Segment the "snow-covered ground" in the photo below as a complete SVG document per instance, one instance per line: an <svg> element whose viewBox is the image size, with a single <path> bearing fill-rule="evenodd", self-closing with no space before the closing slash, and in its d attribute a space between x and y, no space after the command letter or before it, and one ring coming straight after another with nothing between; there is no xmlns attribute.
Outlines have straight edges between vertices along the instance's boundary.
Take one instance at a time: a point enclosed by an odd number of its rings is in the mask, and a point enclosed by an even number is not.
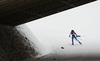
<svg viewBox="0 0 100 61"><path fill-rule="evenodd" d="M19 30L22 35L28 39L31 45L30 47L33 47L35 49L36 53L38 53L39 56L44 55L48 53L49 52L45 50L47 50L38 40L35 36L26 25L23 24L23 25L16 26L17 30Z"/></svg>
<svg viewBox="0 0 100 61"><path fill-rule="evenodd" d="M97 2L91 2L93 3L86 4L82 6L68 10L52 15L49 16L44 18L39 19L35 21L31 22L25 24L35 36L38 40L45 48L44 52L41 53L45 55L41 58L51 58L49 57L53 58L62 59L70 57L99 57L100 55L100 26L100 1L95 1ZM82 35L80 36L82 37L78 38L82 43L82 45L81 45L76 41L74 39L75 45L71 45L71 39L72 38L68 37L70 33L70 32L72 29L76 31L75 32L79 35ZM43 53L45 52L49 52L47 54ZM61 49L61 47L64 47L64 49ZM40 48L42 48L41 46Z"/></svg>
<svg viewBox="0 0 100 61"><path fill-rule="evenodd" d="M73 58L71 57L76 58L74 57L78 58L76 57L85 58L90 57L94 58L98 58L99 57L100 59L100 46L99 48L100 44L100 40L98 39L89 39L86 37L85 36L78 38L82 43L82 45L79 44L75 39L74 43L75 41L75 45L71 45L71 38L69 38L67 34L62 32L54 32L40 30L42 31L38 34L36 35L38 35L37 39L40 35L40 38L39 38L41 42L41 44L43 44L44 45L46 49L48 49L49 52L47 52L49 53L43 56L42 54L43 57L39 59L46 59L44 58L48 59L46 58L51 59L57 58L55 59L60 59ZM39 30L36 30L36 32L39 32ZM64 49L60 48L63 47L64 47ZM45 51L46 53L46 50Z"/></svg>

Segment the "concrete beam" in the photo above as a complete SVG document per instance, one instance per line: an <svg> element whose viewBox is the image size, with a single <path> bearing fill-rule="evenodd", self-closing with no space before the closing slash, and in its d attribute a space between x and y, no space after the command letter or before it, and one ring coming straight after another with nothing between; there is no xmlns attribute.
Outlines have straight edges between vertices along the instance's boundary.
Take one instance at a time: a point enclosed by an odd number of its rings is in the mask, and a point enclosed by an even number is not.
<svg viewBox="0 0 100 61"><path fill-rule="evenodd" d="M84 4L89 3L93 1L97 1L95 0L0 0L0 24L15 26L25 23L31 21L41 18L42 18L49 15L61 12L62 11L70 9Z"/></svg>

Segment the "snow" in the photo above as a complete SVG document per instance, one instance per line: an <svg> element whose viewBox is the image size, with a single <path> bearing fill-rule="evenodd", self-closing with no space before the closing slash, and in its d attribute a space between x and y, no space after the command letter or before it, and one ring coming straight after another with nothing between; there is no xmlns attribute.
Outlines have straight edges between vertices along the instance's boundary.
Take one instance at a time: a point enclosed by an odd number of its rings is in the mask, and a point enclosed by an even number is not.
<svg viewBox="0 0 100 61"><path fill-rule="evenodd" d="M96 1L96 2L91 3L72 9L68 10L52 15L48 16L44 18L39 19L35 21L31 22L25 24L35 36L41 44L42 45L44 46L46 50L44 52L40 52L45 55L44 56L42 55L43 57L41 58L47 58L54 57L52 58L56 57L58 59L62 59L70 57L85 57L83 56L95 57L100 56L100 31L99 33L100 29L100 16L99 18L100 14L100 1ZM79 35L82 35L80 36L82 37L78 38L82 43L82 45L81 45L76 41L74 39L75 45L71 45L71 38L69 36L70 32L72 29L76 31L75 32ZM49 52L47 54L43 53L45 52ZM61 47L64 47L64 49L61 49ZM35 42L34 40L33 42Z"/></svg>
<svg viewBox="0 0 100 61"><path fill-rule="evenodd" d="M35 36L29 29L26 25L23 24L23 25L16 26L17 30L19 30L19 31L22 35L28 39L31 44L30 48L31 47L33 47L35 50L37 54L38 52L38 56L40 56L48 53L45 51L47 50L38 40Z"/></svg>

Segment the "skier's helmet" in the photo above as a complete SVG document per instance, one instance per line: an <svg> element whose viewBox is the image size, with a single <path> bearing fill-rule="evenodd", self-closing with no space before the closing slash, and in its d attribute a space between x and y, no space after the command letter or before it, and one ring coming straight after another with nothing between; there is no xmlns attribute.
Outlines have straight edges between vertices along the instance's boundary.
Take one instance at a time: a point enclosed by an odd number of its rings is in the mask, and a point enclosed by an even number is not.
<svg viewBox="0 0 100 61"><path fill-rule="evenodd" d="M75 33L74 30L71 30L71 33Z"/></svg>

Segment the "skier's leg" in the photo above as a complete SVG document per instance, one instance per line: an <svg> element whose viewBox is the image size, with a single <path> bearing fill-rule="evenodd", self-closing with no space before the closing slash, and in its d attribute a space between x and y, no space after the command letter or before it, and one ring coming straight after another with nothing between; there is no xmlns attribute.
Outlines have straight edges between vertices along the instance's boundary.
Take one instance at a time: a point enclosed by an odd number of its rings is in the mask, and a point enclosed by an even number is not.
<svg viewBox="0 0 100 61"><path fill-rule="evenodd" d="M79 40L75 37L76 40L81 44L82 44Z"/></svg>
<svg viewBox="0 0 100 61"><path fill-rule="evenodd" d="M75 36L75 38L79 43L79 41Z"/></svg>
<svg viewBox="0 0 100 61"><path fill-rule="evenodd" d="M74 37L72 35L72 45L74 45L74 40L73 42Z"/></svg>

